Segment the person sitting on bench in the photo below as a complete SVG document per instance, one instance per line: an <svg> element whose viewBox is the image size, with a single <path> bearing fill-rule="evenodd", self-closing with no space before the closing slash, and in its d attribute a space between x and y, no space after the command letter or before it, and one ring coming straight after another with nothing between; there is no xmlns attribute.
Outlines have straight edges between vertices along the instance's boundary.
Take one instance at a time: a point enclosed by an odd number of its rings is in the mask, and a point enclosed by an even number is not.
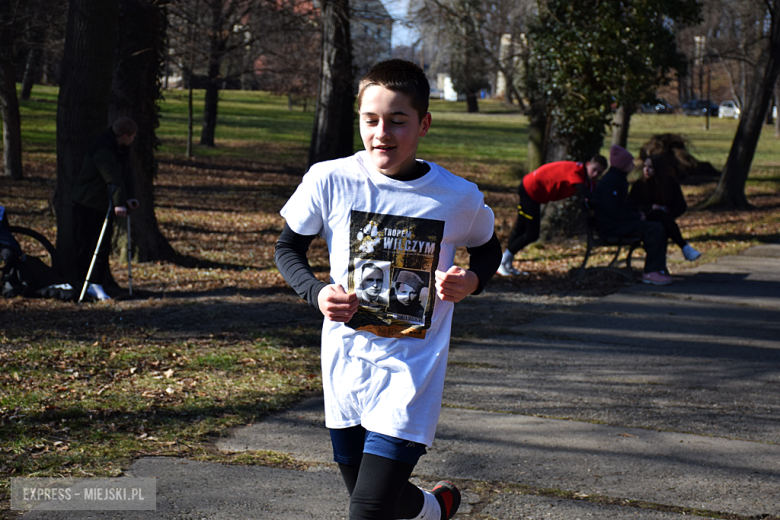
<svg viewBox="0 0 780 520"><path fill-rule="evenodd" d="M628 199L628 203L645 214L648 221L660 222L664 227L666 235L680 248L686 260L691 261L696 260L702 255L684 239L676 221L688 208L680 184L670 171L669 163L664 156L659 154L654 154L647 157L644 162L643 176L632 184Z"/></svg>
<svg viewBox="0 0 780 520"><path fill-rule="evenodd" d="M596 186L593 193L593 207L595 215L596 228L600 236L629 237L640 237L647 256L642 279L643 283L658 285L669 285L673 278L668 274L666 264L667 238L662 223L647 221L645 214L633 208L627 201L629 184L626 176L634 169L634 156L620 145L613 145L610 150L610 167Z"/></svg>

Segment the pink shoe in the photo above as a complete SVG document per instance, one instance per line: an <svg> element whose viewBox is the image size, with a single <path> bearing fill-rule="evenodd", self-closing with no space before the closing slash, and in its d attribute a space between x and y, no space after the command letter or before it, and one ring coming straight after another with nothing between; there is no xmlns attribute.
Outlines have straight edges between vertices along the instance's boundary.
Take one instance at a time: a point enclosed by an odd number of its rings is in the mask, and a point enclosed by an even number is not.
<svg viewBox="0 0 780 520"><path fill-rule="evenodd" d="M642 278L643 283L657 285L668 285L672 283L673 279L672 277L661 272L657 271L658 272L643 273Z"/></svg>

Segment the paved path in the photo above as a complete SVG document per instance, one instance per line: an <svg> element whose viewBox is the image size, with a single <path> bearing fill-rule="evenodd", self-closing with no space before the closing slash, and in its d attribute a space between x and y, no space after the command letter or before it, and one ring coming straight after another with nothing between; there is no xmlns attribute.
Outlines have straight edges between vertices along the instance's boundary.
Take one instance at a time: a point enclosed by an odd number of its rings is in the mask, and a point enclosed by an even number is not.
<svg viewBox="0 0 780 520"><path fill-rule="evenodd" d="M426 486L445 476L458 482L466 492L459 519L532 520L622 519L679 520L692 516L741 520L780 517L780 244L757 246L738 256L730 256L675 276L675 283L666 287L636 285L591 303L549 314L500 337L453 342L442 414L435 445L417 466L414 479ZM161 458L141 458L126 471L130 476L158 476L157 511L126 513L28 513L22 518L235 519L344 519L347 497L331 459L328 437L322 425L322 402L316 398L260 423L239 429L218 443L221 450L275 450L309 464L306 470L234 466Z"/></svg>

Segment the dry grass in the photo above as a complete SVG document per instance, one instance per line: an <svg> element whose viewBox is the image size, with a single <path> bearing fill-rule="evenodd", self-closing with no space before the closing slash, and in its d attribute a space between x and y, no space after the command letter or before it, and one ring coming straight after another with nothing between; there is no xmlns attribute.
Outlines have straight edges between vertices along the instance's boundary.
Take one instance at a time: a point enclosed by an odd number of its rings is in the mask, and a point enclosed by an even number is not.
<svg viewBox="0 0 780 520"><path fill-rule="evenodd" d="M0 496L12 476L79 475L116 475L132 457L153 454L233 461L211 448L210 439L232 425L249 423L272 411L288 406L303 394L319 389L318 330L321 318L298 299L281 278L273 263L273 246L283 224L278 212L303 175L305 150L298 141L257 144L245 138L219 143L228 153L192 161L161 154L156 213L162 232L178 252L198 260L206 268L189 263L150 262L133 266L134 299L82 305L69 302L17 298L0 302ZM502 295L527 293L555 305L563 298L582 301L619 290L624 281L595 275L575 284L569 272L582 261L582 241L570 238L522 251L515 265L528 276L494 279L488 294L469 304L469 314L485 316L489 306L502 307L503 315L492 323L467 318L455 326L454 336L497 333L496 322L531 319L537 310L508 306ZM760 242L780 240L780 197L774 165L757 171L747 191L755 210L689 212L680 221L685 234L704 255L701 262L737 252ZM0 189L13 225L28 226L55 240L56 222L49 205L56 182L53 157L45 154L26 156L26 180L0 179ZM432 145L432 159L478 183L496 212L498 236L504 244L513 223L516 199L511 159L486 156L482 162L464 154L437 155ZM327 253L321 240L314 242L310 257L317 275L327 278ZM711 179L683 187L690 204L701 200L715 185ZM237 463L291 464L274 454L256 454ZM112 270L120 285L126 286L126 269L112 257ZM672 250L669 263L672 270L683 268L682 255ZM459 252L458 263L466 264L465 251ZM515 116L502 116L502 125Z"/></svg>

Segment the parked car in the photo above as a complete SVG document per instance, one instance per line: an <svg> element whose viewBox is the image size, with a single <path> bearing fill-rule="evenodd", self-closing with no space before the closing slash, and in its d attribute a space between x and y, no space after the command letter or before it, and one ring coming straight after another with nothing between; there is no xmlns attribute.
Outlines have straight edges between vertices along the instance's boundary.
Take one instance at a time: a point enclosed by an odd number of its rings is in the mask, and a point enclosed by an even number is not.
<svg viewBox="0 0 780 520"><path fill-rule="evenodd" d="M683 104L683 113L687 116L707 116L708 110L711 117L718 115L718 105L714 103L710 103L708 109L708 104L706 100L692 100Z"/></svg>
<svg viewBox="0 0 780 520"><path fill-rule="evenodd" d="M735 101L730 100L722 102L719 106L718 113L718 118L729 118L738 119L741 113L740 109Z"/></svg>
<svg viewBox="0 0 780 520"><path fill-rule="evenodd" d="M642 104L641 109L643 113L654 114L665 114L674 112L674 107L662 98L651 103L646 103Z"/></svg>

